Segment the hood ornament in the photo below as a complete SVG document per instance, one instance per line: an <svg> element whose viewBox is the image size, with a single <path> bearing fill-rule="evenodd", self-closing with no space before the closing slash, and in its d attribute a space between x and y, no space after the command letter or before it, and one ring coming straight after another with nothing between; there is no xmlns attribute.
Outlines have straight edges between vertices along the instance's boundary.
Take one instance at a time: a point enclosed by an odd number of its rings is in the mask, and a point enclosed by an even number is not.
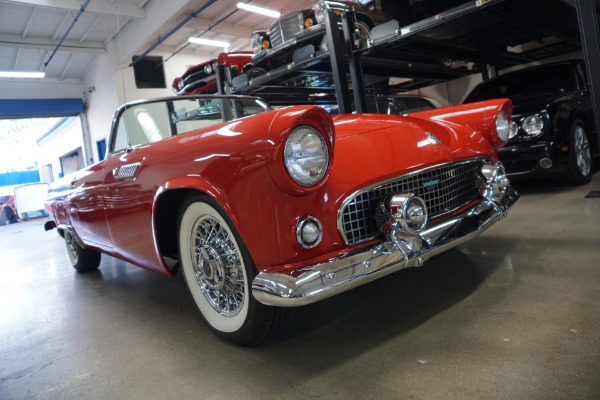
<svg viewBox="0 0 600 400"><path fill-rule="evenodd" d="M430 132L425 132L425 133L428 137L434 144L441 143L442 143L442 140Z"/></svg>

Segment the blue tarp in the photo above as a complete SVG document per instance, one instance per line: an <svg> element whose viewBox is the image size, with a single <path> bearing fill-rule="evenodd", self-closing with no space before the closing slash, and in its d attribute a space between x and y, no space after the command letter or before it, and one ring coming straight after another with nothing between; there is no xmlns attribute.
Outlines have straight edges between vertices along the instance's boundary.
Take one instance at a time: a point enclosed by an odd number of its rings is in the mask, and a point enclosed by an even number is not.
<svg viewBox="0 0 600 400"><path fill-rule="evenodd" d="M83 112L83 103L81 98L64 98L62 99L0 99L0 118L6 119L40 117L47 117L70 116L77 115Z"/></svg>
<svg viewBox="0 0 600 400"><path fill-rule="evenodd" d="M23 171L6 173L0 174L0 186L8 186L40 182L40 176L38 170L31 170L29 171Z"/></svg>

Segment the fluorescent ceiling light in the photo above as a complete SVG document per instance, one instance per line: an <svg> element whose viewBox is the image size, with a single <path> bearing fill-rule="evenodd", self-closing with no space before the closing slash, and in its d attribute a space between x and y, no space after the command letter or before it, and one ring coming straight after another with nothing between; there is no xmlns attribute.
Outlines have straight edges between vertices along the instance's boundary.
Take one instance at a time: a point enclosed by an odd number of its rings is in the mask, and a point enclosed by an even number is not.
<svg viewBox="0 0 600 400"><path fill-rule="evenodd" d="M3 78L44 78L46 73L42 72L28 72L8 71L0 71L0 77Z"/></svg>
<svg viewBox="0 0 600 400"><path fill-rule="evenodd" d="M207 39L192 37L188 39L191 43L207 45L211 46L222 47L226 48L230 46L230 43L222 41L211 40Z"/></svg>
<svg viewBox="0 0 600 400"><path fill-rule="evenodd" d="M238 8L251 12L267 16L274 18L279 18L281 14L280 12L273 10L268 9L261 7L255 6L240 2L238 2L237 5Z"/></svg>

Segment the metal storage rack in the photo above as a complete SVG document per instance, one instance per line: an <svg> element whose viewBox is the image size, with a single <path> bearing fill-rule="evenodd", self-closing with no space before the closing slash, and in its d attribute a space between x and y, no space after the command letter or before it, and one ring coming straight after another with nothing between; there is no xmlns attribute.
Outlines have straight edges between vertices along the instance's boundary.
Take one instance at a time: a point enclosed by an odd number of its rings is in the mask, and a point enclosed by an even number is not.
<svg viewBox="0 0 600 400"><path fill-rule="evenodd" d="M328 45L326 50L309 45L295 49L292 62L249 80L243 75L225 77L229 73L222 68L217 70L220 93L261 95L274 105L303 104L336 104L341 113L366 111L366 96L370 93L390 94L414 89L476 73L482 73L485 79L494 76L497 69L533 62L583 49L588 68L590 91L596 114L596 132L600 143L600 45L598 26L598 0L473 0L406 26L399 26L398 21L392 20L372 29L370 43L357 43L353 30L354 13L350 11L341 13L341 30L337 18L331 10L326 16L326 37ZM405 78L405 82L392 86L388 85L389 77ZM454 67L457 62L471 67Z"/></svg>

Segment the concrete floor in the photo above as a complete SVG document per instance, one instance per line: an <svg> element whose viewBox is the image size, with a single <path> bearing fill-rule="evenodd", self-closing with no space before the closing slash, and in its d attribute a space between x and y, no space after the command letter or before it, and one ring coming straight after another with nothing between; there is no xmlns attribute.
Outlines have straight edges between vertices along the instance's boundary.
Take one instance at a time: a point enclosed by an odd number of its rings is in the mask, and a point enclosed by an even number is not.
<svg viewBox="0 0 600 400"><path fill-rule="evenodd" d="M0 399L307 399L600 399L600 198L584 199L591 190L600 191L600 173L596 173L592 183L582 187L564 188L528 183L519 184L524 195L508 217L478 238L429 262L424 268L406 270L327 301L297 310L285 334L259 348L236 347L214 336L202 322L180 276L172 280L105 256L98 272L78 275L71 267L62 241L55 232L44 232L39 221L0 227Z"/></svg>

